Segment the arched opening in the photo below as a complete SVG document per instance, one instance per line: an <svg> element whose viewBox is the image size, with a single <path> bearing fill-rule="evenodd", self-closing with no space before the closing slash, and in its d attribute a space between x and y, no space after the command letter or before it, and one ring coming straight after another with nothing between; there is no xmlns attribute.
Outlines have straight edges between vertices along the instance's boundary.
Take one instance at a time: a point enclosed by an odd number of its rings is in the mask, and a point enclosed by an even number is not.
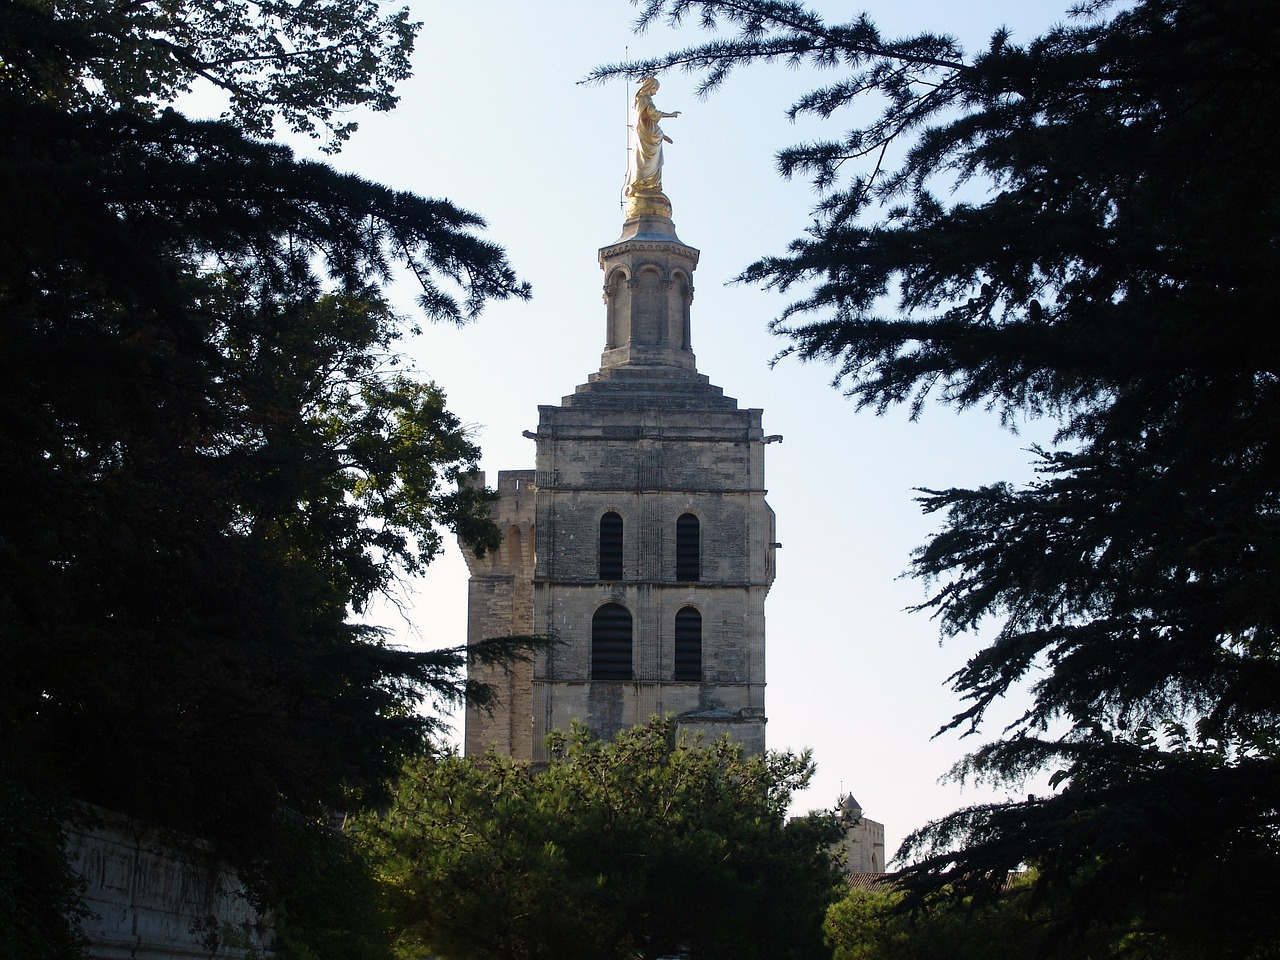
<svg viewBox="0 0 1280 960"><path fill-rule="evenodd" d="M616 270L610 275L606 289L607 320L606 331L606 349L612 349L625 345L630 336L629 327L631 292L627 276L623 270Z"/></svg>
<svg viewBox="0 0 1280 960"><path fill-rule="evenodd" d="M591 679L601 681L624 681L632 679L632 619L628 609L616 603L606 603L593 614L591 629Z"/></svg>
<svg viewBox="0 0 1280 960"><path fill-rule="evenodd" d="M681 271L675 272L670 285L667 315L668 321L667 341L674 346L687 350L691 348L690 339L690 306L692 295L688 275Z"/></svg>
<svg viewBox="0 0 1280 960"><path fill-rule="evenodd" d="M679 516L676 526L676 581L689 582L700 580L700 520L690 512Z"/></svg>
<svg viewBox="0 0 1280 960"><path fill-rule="evenodd" d="M601 517L599 530L598 575L599 580L623 580L623 520L619 514L611 511Z"/></svg>
<svg viewBox="0 0 1280 960"><path fill-rule="evenodd" d="M678 681L700 682L702 678L702 620L700 611L687 605L678 611L675 618L674 669L673 680Z"/></svg>

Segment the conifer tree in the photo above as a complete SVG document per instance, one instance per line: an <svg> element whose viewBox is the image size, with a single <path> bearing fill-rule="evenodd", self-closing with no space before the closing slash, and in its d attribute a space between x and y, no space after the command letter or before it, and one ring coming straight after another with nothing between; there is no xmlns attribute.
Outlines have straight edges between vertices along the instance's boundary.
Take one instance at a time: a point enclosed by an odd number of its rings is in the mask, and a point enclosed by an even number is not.
<svg viewBox="0 0 1280 960"><path fill-rule="evenodd" d="M1277 949L1280 919L1266 879L1280 867L1280 626L1280 356L1277 352L1275 276L1280 275L1280 182L1273 173L1280 142L1280 13L1267 0L1094 0L1025 45L1001 30L974 56L943 35L885 38L867 18L832 24L799 4L764 0L654 0L641 4L640 24L692 20L719 32L716 38L647 63L604 67L595 76L686 68L710 91L741 65L768 60L825 71L832 79L796 101L791 112L832 119L857 98L877 98L882 109L870 124L778 153L781 174L809 176L824 193L810 232L746 268L741 277L794 296L775 326L789 355L834 363L840 385L860 408L988 407L1006 418L1046 415L1060 423L1054 444L1036 451L1038 478L1030 485L923 491L922 507L942 518L941 531L915 554L914 570L933 586L925 608L951 633L993 622L995 638L950 679L964 705L944 729L977 731L991 703L1018 686L1030 692L1028 712L964 762L963 774L1016 782L1025 773L1048 772L1052 794L959 811L908 838L906 881L923 890L996 878L1025 861L1037 864L1042 891L1068 887L1077 916L1121 920L1179 943L1188 955L1255 956Z"/></svg>

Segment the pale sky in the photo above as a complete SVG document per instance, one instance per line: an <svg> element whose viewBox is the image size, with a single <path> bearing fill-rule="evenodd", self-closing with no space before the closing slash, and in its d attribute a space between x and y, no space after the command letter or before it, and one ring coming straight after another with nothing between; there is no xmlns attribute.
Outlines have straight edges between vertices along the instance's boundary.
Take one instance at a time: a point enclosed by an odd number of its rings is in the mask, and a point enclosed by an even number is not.
<svg viewBox="0 0 1280 960"><path fill-rule="evenodd" d="M868 816L885 824L890 855L911 828L990 794L937 781L977 739L932 736L959 706L944 681L977 646L973 637L940 642L935 622L905 609L924 599L924 585L899 577L936 522L919 514L912 489L1027 479L1030 442L1049 436L1051 425L1030 423L1014 436L988 415L932 407L913 425L901 409L882 417L856 410L830 383L832 368L786 360L771 370L768 361L786 344L765 329L786 300L726 282L757 256L779 252L806 227L814 196L805 182L785 182L773 171L774 152L805 137L840 134L847 125L788 124L783 110L816 80L812 71L773 66L741 72L703 103L694 98L692 77L664 75L657 105L683 113L662 126L675 142L666 148L664 183L680 239L702 251L691 318L698 369L745 407L763 407L765 432L785 437L767 450L766 481L782 547L767 607L768 741L771 749L813 748L819 772L797 808L832 806L842 791L853 792ZM402 105L394 114L364 118L354 140L331 163L376 181L453 201L480 214L535 293L532 302L493 305L476 324L461 329L433 327L407 344L419 371L445 388L453 412L473 426L491 486L499 469L532 469L535 445L520 434L537 426L539 404L555 404L599 367L605 325L596 250L618 238L622 222L619 194L626 165L627 84L587 87L576 84L596 63L654 54L697 38L657 28L638 38L629 31L634 10L626 0L450 0L409 0L413 15L424 22L413 79L401 87ZM968 3L867 1L866 8L887 36L927 29L954 34L974 50L1001 24L1026 41L1063 16L1066 0L974 0ZM408 622L386 615L403 644L445 646L465 643L466 572L457 548L454 544L408 595ZM864 8L828 2L817 5L834 19L848 19Z"/></svg>

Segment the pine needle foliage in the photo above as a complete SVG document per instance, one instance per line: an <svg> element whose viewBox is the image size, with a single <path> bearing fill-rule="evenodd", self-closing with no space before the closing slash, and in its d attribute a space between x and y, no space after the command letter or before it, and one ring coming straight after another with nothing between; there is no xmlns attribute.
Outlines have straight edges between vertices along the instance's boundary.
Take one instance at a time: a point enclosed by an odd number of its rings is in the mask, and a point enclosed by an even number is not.
<svg viewBox="0 0 1280 960"><path fill-rule="evenodd" d="M594 77L677 69L696 72L709 92L742 66L763 61L810 69L831 79L794 103L791 113L832 120L854 102L880 104L871 121L824 141L783 148L777 159L782 175L809 177L822 193L812 228L785 251L750 264L740 277L794 297L774 326L788 355L834 364L837 382L860 408L906 405L914 417L930 403L991 409L1008 420L1045 414L1061 425L1053 445L1035 452L1038 478L1029 485L922 491L921 506L942 519L941 531L915 554L914 571L933 587L925 605L949 634L994 623L995 638L950 679L964 706L944 729L977 732L990 705L1018 686L1030 691L1028 712L960 766L961 775L1014 782L1034 771L1052 775L1052 795L961 811L912 835L904 849L910 882L922 890L1001 877L1024 861L1037 864L1041 889L1071 885L1078 906L1170 937L1191 955L1264 956L1280 942L1280 919L1263 878L1280 868L1280 621L1280 341L1275 334L1280 182L1273 173L1280 144L1280 12L1266 0L1149 0L1083 3L1026 44L1000 29L973 55L941 34L886 39L867 18L832 24L801 5L763 0L656 0L640 3L639 24L698 22L717 37L649 62L604 66ZM1197 904L1223 907L1211 923Z"/></svg>

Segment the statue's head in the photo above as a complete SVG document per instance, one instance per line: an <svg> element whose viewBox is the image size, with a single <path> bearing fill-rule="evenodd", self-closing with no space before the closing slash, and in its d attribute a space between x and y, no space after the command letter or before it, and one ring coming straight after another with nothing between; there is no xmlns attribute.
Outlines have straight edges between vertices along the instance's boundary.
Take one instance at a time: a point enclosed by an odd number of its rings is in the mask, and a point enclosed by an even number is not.
<svg viewBox="0 0 1280 960"><path fill-rule="evenodd" d="M639 88L637 92L637 96L651 95L659 89L659 82L655 75L650 75L638 80Z"/></svg>

